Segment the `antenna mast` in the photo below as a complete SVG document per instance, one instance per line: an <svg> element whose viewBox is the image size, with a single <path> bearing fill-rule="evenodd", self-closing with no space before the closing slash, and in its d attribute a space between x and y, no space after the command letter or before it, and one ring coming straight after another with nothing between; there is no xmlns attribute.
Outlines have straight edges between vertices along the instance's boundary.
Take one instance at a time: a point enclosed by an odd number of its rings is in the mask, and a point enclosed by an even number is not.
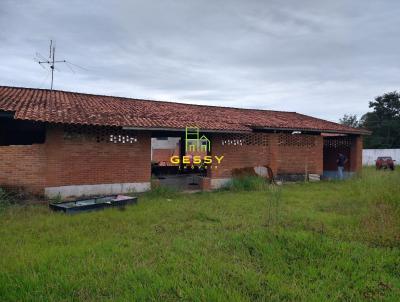
<svg viewBox="0 0 400 302"><path fill-rule="evenodd" d="M51 71L51 91L53 88L54 74L55 64L58 63L67 63L67 61L65 60L55 60L55 45L53 45L53 40L50 40L49 55L48 59L42 58L44 57L37 53L37 56L43 59L41 60L36 61L42 66L42 64L46 64L50 67Z"/></svg>

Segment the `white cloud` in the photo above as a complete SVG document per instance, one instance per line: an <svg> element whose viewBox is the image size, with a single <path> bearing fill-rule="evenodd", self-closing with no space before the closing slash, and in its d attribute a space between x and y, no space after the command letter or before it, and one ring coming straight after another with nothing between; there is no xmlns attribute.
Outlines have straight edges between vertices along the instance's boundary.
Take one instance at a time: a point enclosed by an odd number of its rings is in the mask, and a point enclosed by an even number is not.
<svg viewBox="0 0 400 302"><path fill-rule="evenodd" d="M385 92L397 89L400 78L400 43L398 39L400 32L400 4L396 1L365 2L361 1L261 1L99 1L87 3L80 1L13 1L2 0L0 6L0 55L0 85L47 87L49 83L48 72L41 69L32 59L37 51L47 56L49 38L57 39L57 56L89 69L74 68L74 74L65 66L59 65L60 72L55 72L55 89L205 104L296 111L335 121L345 113L364 114L368 109L368 101Z"/></svg>

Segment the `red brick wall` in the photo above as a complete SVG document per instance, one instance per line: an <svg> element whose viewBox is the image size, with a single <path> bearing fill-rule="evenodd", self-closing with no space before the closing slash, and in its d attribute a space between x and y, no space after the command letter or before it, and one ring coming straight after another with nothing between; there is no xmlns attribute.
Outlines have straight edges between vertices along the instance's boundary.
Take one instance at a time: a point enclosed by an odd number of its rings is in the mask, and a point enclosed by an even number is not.
<svg viewBox="0 0 400 302"><path fill-rule="evenodd" d="M95 138L89 135L84 135L77 138L64 138L64 131L60 128L48 127L45 144L39 145L15 146L0 146L0 184L23 186L29 191L36 193L43 193L45 187L92 184L128 183L141 182L149 182L151 174L150 159L151 145L150 134L145 132L136 132L137 142L130 144L115 144L107 141L97 142Z"/></svg>
<svg viewBox="0 0 400 302"><path fill-rule="evenodd" d="M323 162L323 140L321 136L315 135L298 135L294 136L290 134L285 135L277 134L257 133L256 136L264 136L268 142L267 146L259 144L227 145L222 145L222 141L227 137L224 135L212 135L211 155L225 155L222 164L216 169L211 169L211 174L208 174L213 178L227 178L231 176L232 169L238 168L260 166L266 165L270 166L275 174L305 174L306 164L308 173L322 174ZM235 134L229 135L233 139ZM239 139L241 135L236 135Z"/></svg>
<svg viewBox="0 0 400 302"><path fill-rule="evenodd" d="M352 144L350 152L350 171L356 172L360 172L362 168L362 159L363 141L361 136L353 136L352 139Z"/></svg>
<svg viewBox="0 0 400 302"><path fill-rule="evenodd" d="M48 130L46 144L47 159L46 172L47 178L46 187L72 185L122 183L143 182L149 182L151 173L150 160L151 153L150 144L150 134L137 132L137 137L138 141L132 144L114 144L106 141L98 142L89 135L85 135L79 138L65 139L62 130L57 128Z"/></svg>
<svg viewBox="0 0 400 302"><path fill-rule="evenodd" d="M0 185L10 187L27 187L32 192L38 194L43 193L43 188L45 184L45 170L46 158L44 145L22 145L20 146L0 146Z"/></svg>
<svg viewBox="0 0 400 302"><path fill-rule="evenodd" d="M65 137L64 132L60 127L48 127L45 145L13 146L0 146L0 185L24 186L29 190L35 193L43 193L45 187L51 187L73 185L118 183L149 182L151 175L151 138L150 133L142 132L136 132L137 142L130 144L116 144L105 141L98 142L90 134L72 138ZM230 178L232 169L237 168L269 165L275 174L304 174L306 163L308 173L322 174L323 166L323 140L322 136L292 135L258 133L247 136L248 145L243 136L233 134L229 135L215 134L211 136L211 155L225 156L222 162L217 169L210 169L208 175L213 178ZM357 171L361 169L362 163L362 139L358 136L353 136L350 154L351 171ZM233 138L241 138L242 144L225 143Z"/></svg>
<svg viewBox="0 0 400 302"><path fill-rule="evenodd" d="M222 145L222 140L234 140L235 137L240 138L242 137L234 134L228 136L221 134L222 135L214 134L211 139L211 156L224 156L222 162L217 169L212 167L209 171L212 178L230 178L232 169L238 168L270 165L272 161L273 157L270 150L270 134L257 134L259 140L260 136L264 136L268 142L267 146L261 144L257 145L248 145L244 143L242 145L226 144Z"/></svg>
<svg viewBox="0 0 400 302"><path fill-rule="evenodd" d="M323 170L323 140L321 136L297 134L294 138L292 134L287 134L282 137L288 141L285 143L278 144L277 153L277 170L278 174L305 174L307 169L307 173L322 174Z"/></svg>

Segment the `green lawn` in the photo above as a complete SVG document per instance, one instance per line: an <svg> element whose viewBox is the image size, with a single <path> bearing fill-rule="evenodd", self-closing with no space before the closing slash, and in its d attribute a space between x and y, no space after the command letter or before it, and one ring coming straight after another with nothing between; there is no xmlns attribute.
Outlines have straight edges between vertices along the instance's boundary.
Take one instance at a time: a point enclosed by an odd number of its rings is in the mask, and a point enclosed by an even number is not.
<svg viewBox="0 0 400 302"><path fill-rule="evenodd" d="M165 192L156 192L140 196L139 205L128 207L125 211L111 210L68 216L50 212L46 206L10 206L0 211L0 301L237 301L275 301L372 300L400 301L400 173L367 169L362 177L343 182L300 183L259 191L236 190L185 195Z"/></svg>

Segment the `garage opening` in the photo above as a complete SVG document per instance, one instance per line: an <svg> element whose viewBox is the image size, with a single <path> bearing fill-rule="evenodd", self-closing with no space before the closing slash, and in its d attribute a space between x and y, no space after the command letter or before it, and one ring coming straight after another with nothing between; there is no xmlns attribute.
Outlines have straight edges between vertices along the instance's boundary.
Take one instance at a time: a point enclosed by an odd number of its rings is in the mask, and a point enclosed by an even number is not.
<svg viewBox="0 0 400 302"><path fill-rule="evenodd" d="M195 151L191 151L190 146L186 146L186 141L184 136L176 136L176 134L166 133L164 134L158 133L153 135L151 141L151 168L152 178L158 182L160 186L165 186L184 191L193 190L200 190L200 185L201 177L207 176L207 168L201 164L194 164L192 160L195 155L200 155ZM184 163L183 159L184 155L188 161ZM205 155L207 155L207 151L205 150Z"/></svg>
<svg viewBox="0 0 400 302"><path fill-rule="evenodd" d="M347 159L344 169L344 178L348 178L353 174L350 170L351 164L351 154L352 140L350 136L344 135L332 135L324 134L323 145L323 177L326 179L334 179L338 178L337 167L337 161L339 153L343 154Z"/></svg>

